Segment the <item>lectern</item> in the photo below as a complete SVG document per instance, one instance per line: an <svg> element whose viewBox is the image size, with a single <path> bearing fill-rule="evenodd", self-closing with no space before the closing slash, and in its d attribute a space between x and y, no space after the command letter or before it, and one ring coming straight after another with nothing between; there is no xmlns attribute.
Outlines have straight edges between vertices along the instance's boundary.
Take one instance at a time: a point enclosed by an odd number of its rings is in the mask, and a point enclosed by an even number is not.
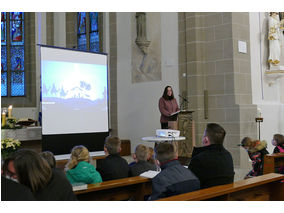
<svg viewBox="0 0 284 213"><path fill-rule="evenodd" d="M195 125L193 119L193 112L195 111L185 110L181 110L179 114L178 115L177 128L180 132L181 137L182 136L184 136L187 138L183 141L180 141L178 145L178 156L180 157L191 158L193 149L193 144L195 144Z"/></svg>

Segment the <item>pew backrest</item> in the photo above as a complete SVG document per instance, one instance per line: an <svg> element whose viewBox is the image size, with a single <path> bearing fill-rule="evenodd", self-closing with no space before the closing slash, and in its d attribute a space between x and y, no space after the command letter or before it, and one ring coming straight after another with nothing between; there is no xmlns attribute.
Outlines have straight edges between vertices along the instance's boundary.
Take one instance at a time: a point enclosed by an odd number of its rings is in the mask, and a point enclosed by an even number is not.
<svg viewBox="0 0 284 213"><path fill-rule="evenodd" d="M138 176L136 177L132 177L119 179L115 180L105 181L101 183L92 184L88 184L88 188L84 190L76 191L74 192L79 200L108 201L115 201L132 199L135 200L144 200L144 195L150 195L152 191L151 179L143 177Z"/></svg>
<svg viewBox="0 0 284 213"><path fill-rule="evenodd" d="M263 174L273 173L275 172L275 168L282 166L284 166L284 153L277 153L273 154L268 154L264 156L264 163L263 170Z"/></svg>
<svg viewBox="0 0 284 213"><path fill-rule="evenodd" d="M216 200L227 201L227 200L234 201L257 201L280 200L284 201L284 175L273 173L238 181L234 182L234 183L216 186L192 192L182 194L161 199L158 201L191 201L212 200Z"/></svg>

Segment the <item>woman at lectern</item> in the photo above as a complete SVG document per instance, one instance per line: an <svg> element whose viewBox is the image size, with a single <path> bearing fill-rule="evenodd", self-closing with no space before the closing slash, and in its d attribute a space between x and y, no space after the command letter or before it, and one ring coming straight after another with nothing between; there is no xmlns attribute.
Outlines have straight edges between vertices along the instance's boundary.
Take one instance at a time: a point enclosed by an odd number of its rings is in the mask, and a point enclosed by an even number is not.
<svg viewBox="0 0 284 213"><path fill-rule="evenodd" d="M177 119L177 114L173 115L172 114L180 110L179 109L176 99L174 97L173 91L171 86L166 86L164 90L163 95L159 100L159 109L161 114L160 121L162 130L163 129L168 129L168 121L176 121Z"/></svg>

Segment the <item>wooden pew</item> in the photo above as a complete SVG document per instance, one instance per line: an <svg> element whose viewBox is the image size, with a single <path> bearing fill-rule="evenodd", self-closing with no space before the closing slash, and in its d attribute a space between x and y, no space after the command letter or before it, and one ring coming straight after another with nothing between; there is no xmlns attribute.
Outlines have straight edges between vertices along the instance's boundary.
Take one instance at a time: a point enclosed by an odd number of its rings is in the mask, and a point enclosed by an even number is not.
<svg viewBox="0 0 284 213"><path fill-rule="evenodd" d="M143 201L145 195L150 195L152 192L152 188L151 179L143 177L138 176L136 177L132 177L119 179L115 180L107 181L100 183L92 184L88 184L88 188L85 190L76 191L74 192L76 195L78 200L85 201L116 201L127 200L130 198L137 201Z"/></svg>
<svg viewBox="0 0 284 213"><path fill-rule="evenodd" d="M275 154L269 154L264 156L264 161L263 174L274 173L276 167L284 166L284 153L277 153Z"/></svg>
<svg viewBox="0 0 284 213"><path fill-rule="evenodd" d="M268 174L244 180L237 181L231 184L220 185L192 192L182 194L161 199L158 201L199 201L203 200L226 201L284 201L284 175L273 173Z"/></svg>

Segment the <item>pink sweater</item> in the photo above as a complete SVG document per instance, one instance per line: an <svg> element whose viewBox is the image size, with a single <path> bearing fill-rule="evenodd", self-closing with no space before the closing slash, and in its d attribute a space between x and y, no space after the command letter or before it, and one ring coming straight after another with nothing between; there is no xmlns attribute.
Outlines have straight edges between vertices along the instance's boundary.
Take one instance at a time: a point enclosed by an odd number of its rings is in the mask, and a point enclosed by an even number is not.
<svg viewBox="0 0 284 213"><path fill-rule="evenodd" d="M167 123L169 121L175 121L177 118L177 116L169 116L173 113L179 110L179 108L177 102L175 98L171 100L165 100L162 96L159 100L159 109L161 113L160 122L163 123Z"/></svg>

